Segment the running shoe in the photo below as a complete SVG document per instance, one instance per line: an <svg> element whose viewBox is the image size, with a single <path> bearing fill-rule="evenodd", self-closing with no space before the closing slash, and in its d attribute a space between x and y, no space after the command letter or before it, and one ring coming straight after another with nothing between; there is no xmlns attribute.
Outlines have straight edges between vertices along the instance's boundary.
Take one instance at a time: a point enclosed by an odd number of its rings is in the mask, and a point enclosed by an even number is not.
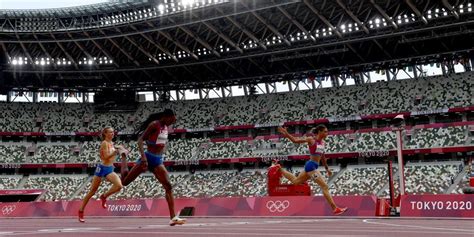
<svg viewBox="0 0 474 237"><path fill-rule="evenodd" d="M180 217L176 215L173 219L171 219L169 223L171 225L169 226L182 225L186 223L186 219L178 218Z"/></svg>
<svg viewBox="0 0 474 237"><path fill-rule="evenodd" d="M78 211L78 218L79 222L84 223L85 222L84 215L84 211Z"/></svg>
<svg viewBox="0 0 474 237"><path fill-rule="evenodd" d="M340 215L347 211L347 207L342 207L344 208L338 207L333 211L334 216L335 215Z"/></svg>
<svg viewBox="0 0 474 237"><path fill-rule="evenodd" d="M105 209L107 208L107 206L106 201L107 201L105 196L103 195L101 195L100 198L102 207Z"/></svg>

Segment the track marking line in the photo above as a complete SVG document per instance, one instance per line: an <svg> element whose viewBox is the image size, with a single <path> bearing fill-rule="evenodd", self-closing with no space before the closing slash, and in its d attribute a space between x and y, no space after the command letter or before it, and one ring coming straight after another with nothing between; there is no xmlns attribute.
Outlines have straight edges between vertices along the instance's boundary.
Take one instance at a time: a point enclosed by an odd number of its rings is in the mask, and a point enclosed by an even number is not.
<svg viewBox="0 0 474 237"><path fill-rule="evenodd" d="M474 229L473 227L473 230L456 229L448 228L434 227L420 226L414 225L396 224L386 223L380 222L376 222L365 219L361 221L368 224L382 225L400 227L406 227L422 229L433 230L442 230L453 231L464 232L473 233Z"/></svg>

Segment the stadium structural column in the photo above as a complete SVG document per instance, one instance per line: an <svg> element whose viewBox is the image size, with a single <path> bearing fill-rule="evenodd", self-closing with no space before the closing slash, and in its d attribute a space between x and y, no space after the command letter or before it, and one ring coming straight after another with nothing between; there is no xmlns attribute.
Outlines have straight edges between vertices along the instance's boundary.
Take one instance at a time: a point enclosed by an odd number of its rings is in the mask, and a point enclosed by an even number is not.
<svg viewBox="0 0 474 237"><path fill-rule="evenodd" d="M157 100L157 92L155 91L154 90L152 94L153 96L153 101L156 102Z"/></svg>
<svg viewBox="0 0 474 237"><path fill-rule="evenodd" d="M38 101L38 94L40 93L36 92L32 92L32 97L33 103L37 103Z"/></svg>
<svg viewBox="0 0 474 237"><path fill-rule="evenodd" d="M83 99L83 103L88 103L89 101L89 94L90 93L86 92L81 93L83 94L82 101Z"/></svg>
<svg viewBox="0 0 474 237"><path fill-rule="evenodd" d="M414 78L414 79L418 79L419 78L417 66L415 65L413 65L409 67L412 67Z"/></svg>
<svg viewBox="0 0 474 237"><path fill-rule="evenodd" d="M455 73L453 72L455 72L454 67L452 60L447 60L441 63L442 67L441 66L443 74L445 76Z"/></svg>
<svg viewBox="0 0 474 237"><path fill-rule="evenodd" d="M60 92L58 92L58 102L59 104L63 103L64 96L64 92L62 91Z"/></svg>
<svg viewBox="0 0 474 237"><path fill-rule="evenodd" d="M312 89L315 90L316 88L315 80L311 80Z"/></svg>
<svg viewBox="0 0 474 237"><path fill-rule="evenodd" d="M399 179L399 183L400 195L404 195L405 193L404 174L403 155L402 154L402 137L401 133L403 129L402 127L398 127L400 128L395 128L397 143L397 153L398 161Z"/></svg>
<svg viewBox="0 0 474 237"><path fill-rule="evenodd" d="M371 81L370 72L363 72L361 73L362 79L363 80L365 84L367 84L371 83Z"/></svg>
<svg viewBox="0 0 474 237"><path fill-rule="evenodd" d="M202 89L198 89L199 98L202 100L203 98L203 96L202 91L203 93Z"/></svg>
<svg viewBox="0 0 474 237"><path fill-rule="evenodd" d="M469 62L470 60L471 70L474 68L474 56L471 56Z"/></svg>
<svg viewBox="0 0 474 237"><path fill-rule="evenodd" d="M394 204L394 193L393 176L393 171L392 162L390 159L388 162L388 166L389 184L389 188L390 202L390 206L393 206Z"/></svg>
<svg viewBox="0 0 474 237"><path fill-rule="evenodd" d="M463 65L464 69L466 72L470 72L472 68L471 65L467 59L466 57L465 61L462 61L461 64Z"/></svg>
<svg viewBox="0 0 474 237"><path fill-rule="evenodd" d="M331 75L330 77L332 84L333 87L340 87L339 81L338 80L338 76L334 75Z"/></svg>

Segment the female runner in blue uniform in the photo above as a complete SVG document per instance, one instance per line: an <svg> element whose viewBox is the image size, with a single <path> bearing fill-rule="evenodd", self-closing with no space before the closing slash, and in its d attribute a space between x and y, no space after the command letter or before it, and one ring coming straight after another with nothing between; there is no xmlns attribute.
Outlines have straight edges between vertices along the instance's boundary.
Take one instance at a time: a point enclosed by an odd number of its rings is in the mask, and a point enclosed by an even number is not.
<svg viewBox="0 0 474 237"><path fill-rule="evenodd" d="M186 220L181 218L175 213L174 204L174 199L172 191L172 186L169 180L168 172L163 164L163 156L165 151L165 147L168 140L168 127L176 122L176 115L171 109L165 109L164 112L152 114L138 128L135 132L139 137L138 140L138 148L141 156L137 161L133 168L129 172L126 170L122 170L122 182L124 186L128 185L147 169L152 172L165 189L165 197L167 201L170 213L170 220L169 224L172 226L185 224ZM144 141L146 143L147 147L145 152L143 145Z"/></svg>
<svg viewBox="0 0 474 237"><path fill-rule="evenodd" d="M296 185L303 183L312 178L321 188L325 198L331 207L335 215L339 215L345 212L348 209L345 207L341 208L336 206L329 192L329 187L319 171L318 172L319 162L321 162L325 167L329 178L332 174L327 164L325 156L325 144L324 140L328 135L328 131L325 125L319 125L311 130L311 136L296 138L289 133L286 128L279 127L278 130L282 135L290 140L294 143L300 143L298 144L307 143L310 153L310 159L305 163L304 170L300 173L298 177L280 167L283 176Z"/></svg>
<svg viewBox="0 0 474 237"><path fill-rule="evenodd" d="M81 222L85 222L84 215L84 210L87 204L91 197L95 194L101 183L104 177L113 184L111 188L106 193L101 195L100 198L103 208L106 208L106 198L122 189L122 184L120 179L114 171L114 167L113 165L115 158L124 148L120 146L114 147L112 140L114 136L114 129L110 127L107 127L103 129L101 134L102 142L100 146L100 158L102 163L97 166L92 182L91 189L85 197L81 206L78 213L79 221Z"/></svg>

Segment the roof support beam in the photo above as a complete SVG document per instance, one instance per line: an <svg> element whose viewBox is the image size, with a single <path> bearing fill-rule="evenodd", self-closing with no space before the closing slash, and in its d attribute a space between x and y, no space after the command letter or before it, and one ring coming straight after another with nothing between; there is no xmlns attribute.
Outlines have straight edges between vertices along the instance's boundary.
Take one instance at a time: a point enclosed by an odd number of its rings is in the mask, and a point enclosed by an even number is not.
<svg viewBox="0 0 474 237"><path fill-rule="evenodd" d="M291 46L291 44L279 31L266 20L261 16L256 13L257 12L252 11L251 13L260 21L271 31L276 35L282 39L288 46Z"/></svg>
<svg viewBox="0 0 474 237"><path fill-rule="evenodd" d="M405 0L405 1L407 4L412 10L424 23L424 24L428 24L428 21L427 20L418 9L411 0Z"/></svg>
<svg viewBox="0 0 474 237"><path fill-rule="evenodd" d="M448 1L449 0L442 0L443 5L447 8L450 13L458 20L459 20L459 15L455 9Z"/></svg>
<svg viewBox="0 0 474 237"><path fill-rule="evenodd" d="M38 43L43 52L47 57L52 58L53 58L50 53L49 53L41 42ZM57 64L55 63L54 62L53 66L56 70L57 67ZM33 35L36 38L34 39L38 39L37 35L34 32Z"/></svg>
<svg viewBox="0 0 474 237"><path fill-rule="evenodd" d="M241 24L232 18L230 17L226 17L227 21L228 20L238 28L250 38L259 45L262 49L267 50L267 48L264 43L263 43L253 34L248 30Z"/></svg>
<svg viewBox="0 0 474 237"><path fill-rule="evenodd" d="M34 61L32 57L29 53L25 46L21 41L20 44L20 45L23 50L23 53L24 51L26 57L30 60L31 64L34 65ZM44 83L41 77L38 73L35 73L36 76L40 82L43 87L44 85ZM18 40L20 39L18 34L19 33L15 32L15 35Z"/></svg>
<svg viewBox="0 0 474 237"><path fill-rule="evenodd" d="M214 53L213 54L217 56L217 57L221 57L220 53L219 53L211 46L205 41L203 40L196 34L190 30L183 26L179 27L179 29L180 29L192 37L198 42L210 51Z"/></svg>
<svg viewBox="0 0 474 237"><path fill-rule="evenodd" d="M6 44L2 42L0 43L1 45L6 58L11 58L11 56L9 54L5 45ZM16 76L14 74L13 79L17 84L19 87L21 84L18 80ZM4 86L3 84L2 86Z"/></svg>
<svg viewBox="0 0 474 237"><path fill-rule="evenodd" d="M330 28L331 28L334 33L340 38L342 38L342 34L338 31L338 29L331 24L324 16L320 14L319 10L316 9L309 1L310 0L304 0L304 2L311 11L315 14Z"/></svg>
<svg viewBox="0 0 474 237"><path fill-rule="evenodd" d="M210 29L216 33L225 41L232 46L239 52L242 54L244 53L242 49L239 47L237 43L236 43L227 36L223 34L220 30L215 27L208 22L203 22L203 24L207 26Z"/></svg>
<svg viewBox="0 0 474 237"><path fill-rule="evenodd" d="M116 47L128 58L133 62L136 66L141 67L140 63L134 58L126 51L117 43L111 38L106 38ZM104 31L100 29L99 31L104 35L107 35L103 32Z"/></svg>
<svg viewBox="0 0 474 237"><path fill-rule="evenodd" d="M158 42L153 41L151 38L143 33L140 33L140 35L146 39L149 42L164 53L165 54L175 61L175 62L179 62L176 56L172 54L171 53L169 50L164 47ZM138 30L135 26L131 25L130 27L136 31L138 32ZM146 22L149 24L147 25L153 26L150 22Z"/></svg>
<svg viewBox="0 0 474 237"><path fill-rule="evenodd" d="M377 10L384 18L384 19L392 25L394 29L398 29L398 26L386 12L376 3L375 2L374 0L370 0L370 1L372 4Z"/></svg>
<svg viewBox="0 0 474 237"><path fill-rule="evenodd" d="M76 59L73 58L66 50L62 45L61 43L56 41L56 43L66 56L71 61L77 71L79 69ZM56 38L50 31L50 35L54 38L52 39L56 39Z"/></svg>
<svg viewBox="0 0 474 237"><path fill-rule="evenodd" d="M75 41L74 40L75 45L90 59L88 60L92 60L94 57L83 47L82 46L79 42ZM68 31L67 34L72 40L73 38L73 37ZM93 67L97 69L98 67L95 63Z"/></svg>
<svg viewBox="0 0 474 237"><path fill-rule="evenodd" d="M341 8L363 29L366 34L369 34L369 30L368 29L365 25L365 24L360 21L357 16L355 16L353 12L348 9L341 0L336 0L336 1Z"/></svg>
<svg viewBox="0 0 474 237"><path fill-rule="evenodd" d="M109 51L102 47L96 40L92 39L91 38L92 43L98 48L111 60L112 60L114 65L118 68L120 67L120 66L114 58ZM89 33L85 31L82 32L88 37L90 37Z"/></svg>
<svg viewBox="0 0 474 237"><path fill-rule="evenodd" d="M283 7L278 6L277 9L281 12L295 25L302 31L312 39L312 41L316 41L316 38L300 23L296 20L294 16L292 16L289 12L282 8Z"/></svg>
<svg viewBox="0 0 474 237"><path fill-rule="evenodd" d="M183 50L197 60L199 60L199 57L186 46L178 42L168 33L163 31L159 31L160 34L172 42L177 46Z"/></svg>

